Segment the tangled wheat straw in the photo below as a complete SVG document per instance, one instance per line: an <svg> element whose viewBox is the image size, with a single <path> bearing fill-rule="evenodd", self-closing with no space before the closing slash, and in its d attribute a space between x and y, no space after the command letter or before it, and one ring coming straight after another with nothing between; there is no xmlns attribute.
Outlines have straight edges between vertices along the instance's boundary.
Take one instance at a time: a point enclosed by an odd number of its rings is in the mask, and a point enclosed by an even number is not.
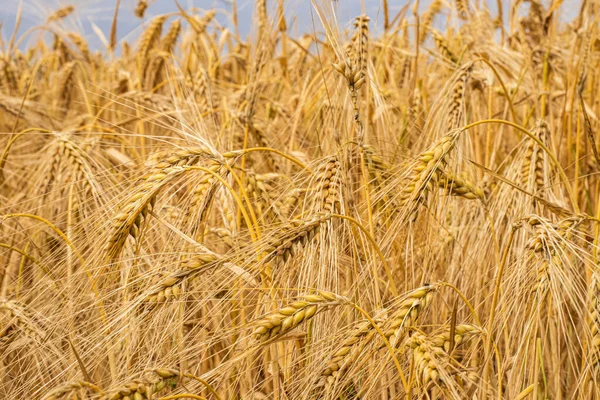
<svg viewBox="0 0 600 400"><path fill-rule="evenodd" d="M393 2L381 0L382 18L372 13L350 16L335 1L311 0L312 24L302 27L286 0L261 1L242 7L239 1L208 8L187 8L185 2L173 2L173 13L157 14L159 1L122 1L111 30L99 41L75 29L86 11L84 1L46 11L42 25L21 33L2 32L0 66L0 399L212 399L600 399L599 279L600 185L597 152L600 77L599 0L573 2L522 0L496 2L432 1L395 10ZM127 36L117 21L130 17L140 27Z"/></svg>

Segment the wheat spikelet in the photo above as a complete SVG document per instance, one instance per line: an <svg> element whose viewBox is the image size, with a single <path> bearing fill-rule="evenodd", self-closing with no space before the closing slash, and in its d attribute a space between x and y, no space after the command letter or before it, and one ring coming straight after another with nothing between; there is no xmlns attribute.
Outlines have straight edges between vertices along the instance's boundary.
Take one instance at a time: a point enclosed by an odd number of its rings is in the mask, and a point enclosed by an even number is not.
<svg viewBox="0 0 600 400"><path fill-rule="evenodd" d="M306 192L308 190L301 188L294 188L286 193L284 198L279 197L276 201L277 208L278 208L282 216L288 217L291 216L295 209L299 204L302 197Z"/></svg>
<svg viewBox="0 0 600 400"><path fill-rule="evenodd" d="M362 73L357 64L353 62L350 58L348 58L338 63L333 63L333 68L345 78L351 95L353 107L354 117L355 121L360 121L360 116L358 110L358 91L365 82L365 78Z"/></svg>
<svg viewBox="0 0 600 400"><path fill-rule="evenodd" d="M590 333L590 335L587 361L589 368L587 384L593 387L600 378L600 276L597 271L591 278L591 283L589 287L588 300L588 316L587 323Z"/></svg>
<svg viewBox="0 0 600 400"><path fill-rule="evenodd" d="M41 193L45 196L49 194L52 186L59 177L63 177L63 182L67 181L75 183L81 186L84 190L79 194L89 194L94 192L96 183L93 177L93 169L90 163L85 147L91 147L91 142L79 144L72 141L71 135L63 133L59 133L55 141L52 142L50 162L48 169L39 188ZM63 168L65 165L64 160L71 169L71 170Z"/></svg>
<svg viewBox="0 0 600 400"><path fill-rule="evenodd" d="M429 193L437 183L440 175L440 168L443 167L446 158L455 145L459 132L453 131L445 136L428 150L420 154L418 163L411 169L411 174L407 179L407 181L400 194L400 207L406 207L410 221L416 221L419 204L425 202Z"/></svg>
<svg viewBox="0 0 600 400"><path fill-rule="evenodd" d="M212 102L211 98L212 94L209 87L210 82L208 74L203 68L199 68L196 74L192 77L188 76L185 80L192 89L192 91L195 96L198 106L201 111L206 109Z"/></svg>
<svg viewBox="0 0 600 400"><path fill-rule="evenodd" d="M443 57L449 60L454 64L458 64L458 59L455 54L451 51L447 42L443 36L437 30L433 30L433 38L436 45Z"/></svg>
<svg viewBox="0 0 600 400"><path fill-rule="evenodd" d="M153 158L159 161L151 166L156 169L172 166L186 166L193 165L204 159L212 159L217 158L215 154L209 147L196 146L198 147L188 147L174 151L170 150L163 152L159 152L154 154Z"/></svg>
<svg viewBox="0 0 600 400"><path fill-rule="evenodd" d="M442 6L442 0L433 0L426 11L422 16L420 21L421 25L420 40L421 44L426 40L428 32L433 23L435 16L441 12Z"/></svg>
<svg viewBox="0 0 600 400"><path fill-rule="evenodd" d="M89 382L83 381L71 381L63 384L51 390L42 396L41 400L54 400L79 398L75 393L83 390L85 391L89 390L98 394L103 395L103 391L97 386Z"/></svg>
<svg viewBox="0 0 600 400"><path fill-rule="evenodd" d="M464 101L466 86L466 84L472 70L472 63L462 68L457 77L453 86L448 113L448 125L449 129L457 129L461 124L462 113L464 105Z"/></svg>
<svg viewBox="0 0 600 400"><path fill-rule="evenodd" d="M179 37L181 30L181 22L178 18L171 23L168 31L161 40L160 46L161 50L162 50L168 53L172 52Z"/></svg>
<svg viewBox="0 0 600 400"><path fill-rule="evenodd" d="M373 146L365 145L362 150L365 162L365 166L369 175L369 182L373 187L375 193L372 206L375 217L375 224L382 227L388 215L387 210L391 203L395 208L392 197L385 191L385 185L392 179L393 175L390 165L378 154ZM361 157L357 155L357 160Z"/></svg>
<svg viewBox="0 0 600 400"><path fill-rule="evenodd" d="M369 42L369 25L370 18L365 15L361 15L355 19L354 26L356 30L356 42L355 46L356 48L358 69L360 72L360 77L358 81L366 79L367 73L368 48ZM357 90L360 86L358 84Z"/></svg>
<svg viewBox="0 0 600 400"><path fill-rule="evenodd" d="M528 222L531 226L536 228L535 234L528 243L527 247L535 252L545 256L556 253L555 248L566 240L577 226L583 221L582 217L577 216L564 219L557 224L552 224L548 220L538 216L534 215L529 217Z"/></svg>
<svg viewBox="0 0 600 400"><path fill-rule="evenodd" d="M268 205L265 199L266 190L265 186L263 181L259 181L257 176L254 172L248 171L245 176L246 178L246 186L245 190L252 203L247 205L250 207L255 207L257 211L259 216L263 216L262 215L265 209Z"/></svg>
<svg viewBox="0 0 600 400"><path fill-rule="evenodd" d="M156 197L165 185L185 172L185 167L194 164L199 160L211 154L206 148L190 148L172 153L161 161L154 165L148 174L144 176L132 195L128 197L117 214L111 221L111 232L105 247L105 252L107 259L111 260L117 257L120 253L128 236L137 238L143 221L152 209L156 201Z"/></svg>
<svg viewBox="0 0 600 400"><path fill-rule="evenodd" d="M366 321L361 323L354 329L345 336L341 344L330 357L326 362L326 366L321 373L319 379L318 386L324 386L333 384L338 377L355 362L359 355L361 348L367 343L372 340L376 333L370 322Z"/></svg>
<svg viewBox="0 0 600 400"><path fill-rule="evenodd" d="M280 258L284 261L291 257L296 256L303 247L314 238L319 231L321 225L331 217L326 214L319 214L306 219L298 219L289 221L281 228L277 232L277 234L267 240L267 242L262 249L267 254L264 259L266 261L276 258Z"/></svg>
<svg viewBox="0 0 600 400"><path fill-rule="evenodd" d="M545 180L544 153L540 146L532 139L529 139L526 149L525 158L521 167L521 183L524 188L535 193L544 188L545 184ZM548 125L543 121L538 121L533 132L543 143L546 143L546 139L549 135Z"/></svg>
<svg viewBox="0 0 600 400"><path fill-rule="evenodd" d="M119 71L118 74L118 78L116 84L115 82L114 90L115 94L120 95L122 95L130 91L130 75L124 71Z"/></svg>
<svg viewBox="0 0 600 400"><path fill-rule="evenodd" d="M459 17L464 20L468 18L470 14L468 3L468 0L455 0L455 4Z"/></svg>
<svg viewBox="0 0 600 400"><path fill-rule="evenodd" d="M475 199L484 200L484 190L477 186L463 176L454 174L446 170L442 170L439 176L438 183L439 187L445 190L449 195L458 196L471 200Z"/></svg>
<svg viewBox="0 0 600 400"><path fill-rule="evenodd" d="M352 102L354 119L356 130L356 136L359 143L362 144L364 132L359 110L358 95L359 89L365 84L367 77L368 33L368 26L369 18L365 16L360 16L354 25L357 29L356 36L357 46L359 48L355 50L348 47L345 52L345 58L336 63L331 64L334 69L345 78ZM358 55L354 60L353 53L358 52Z"/></svg>
<svg viewBox="0 0 600 400"><path fill-rule="evenodd" d="M66 63L72 59L72 55L70 50L63 39L57 34L55 34L52 46L53 50L58 61L61 65Z"/></svg>
<svg viewBox="0 0 600 400"><path fill-rule="evenodd" d="M400 342L407 331L406 328L414 325L424 310L431 302L434 292L438 290L438 285L432 284L427 284L408 293L384 323L384 333L389 342L394 345Z"/></svg>
<svg viewBox="0 0 600 400"><path fill-rule="evenodd" d="M147 91L152 91L162 80L164 75L165 57L170 55L174 48L178 39L181 29L181 21L177 18L171 25L167 32L158 44L156 50L150 51L153 55L146 68L143 88Z"/></svg>
<svg viewBox="0 0 600 400"><path fill-rule="evenodd" d="M257 174L249 170L246 175L246 192L252 203L249 206L257 208L258 216L263 217L269 212L272 214L280 215L280 212L276 204L271 202L272 193L273 193L275 189L271 183L282 175L277 173Z"/></svg>
<svg viewBox="0 0 600 400"><path fill-rule="evenodd" d="M48 193L50 186L55 180L59 173L59 169L61 161L63 157L65 147L64 146L64 139L59 137L56 141L52 147L51 157L50 167L49 165L48 171L45 175L41 187L44 193Z"/></svg>
<svg viewBox="0 0 600 400"><path fill-rule="evenodd" d="M179 298L182 292L182 284L185 279L189 278L194 274L200 273L217 266L218 263L222 261L218 255L211 253L198 254L183 262L182 268L175 272L169 274L160 280L149 292L145 297L145 301L149 304L158 304L170 301Z"/></svg>
<svg viewBox="0 0 600 400"><path fill-rule="evenodd" d="M148 4L147 0L138 0L134 12L135 16L139 18L143 18L146 10L148 8Z"/></svg>
<svg viewBox="0 0 600 400"><path fill-rule="evenodd" d="M208 10L202 17L196 16L193 17L194 22L193 27L197 35L199 36L205 33L209 25L212 21L216 15L215 10Z"/></svg>
<svg viewBox="0 0 600 400"><path fill-rule="evenodd" d="M157 393L168 387L175 387L180 376L178 371L169 369L156 369L152 371L155 374L150 378L144 378L133 380L109 392L107 396L107 400L125 400L129 399L134 400L138 400L146 398L149 399L153 398L155 393Z"/></svg>
<svg viewBox="0 0 600 400"><path fill-rule="evenodd" d="M412 104L407 108L408 120L411 127L421 128L422 124L423 117L424 111L424 107L421 89L417 86L413 93Z"/></svg>
<svg viewBox="0 0 600 400"><path fill-rule="evenodd" d="M546 11L542 3L537 0L529 0L529 9L527 15L519 21L520 24L523 29L525 38L532 43L539 43L548 27L545 27L545 17ZM539 48L532 55L540 60L544 57ZM542 62L538 63L542 65Z"/></svg>
<svg viewBox="0 0 600 400"><path fill-rule="evenodd" d="M453 357L447 353L450 349L450 329L448 328L444 332L430 337L416 331L407 341L406 345L413 349L414 366L417 372L416 376L419 383L423 388L427 388L432 385L441 386L448 386L453 384L449 381L453 378L451 376L458 371L446 370L446 366ZM464 324L455 326L453 342L456 346L464 342L476 335L481 335L482 331L478 326L467 324Z"/></svg>
<svg viewBox="0 0 600 400"><path fill-rule="evenodd" d="M51 14L47 17L47 22L53 22L61 20L67 17L73 13L75 9L74 6L71 5L60 8Z"/></svg>
<svg viewBox="0 0 600 400"><path fill-rule="evenodd" d="M63 110L63 115L66 113L72 97L73 77L75 70L75 61L71 61L62 66L59 76L59 84L56 86L59 91L61 100L59 104L59 108Z"/></svg>
<svg viewBox="0 0 600 400"><path fill-rule="evenodd" d="M141 70L144 71L146 70L149 54L150 52L155 46L159 41L161 36L163 25L167 18L167 15L159 15L152 20L146 29L141 36L140 41L138 47L138 53L137 53L141 63Z"/></svg>
<svg viewBox="0 0 600 400"><path fill-rule="evenodd" d="M454 338L453 343L455 348L474 335L480 335L484 333L481 328L475 325L471 324L459 324L454 327ZM429 338L430 343L434 346L443 349L446 353L450 353L451 349L450 346L451 342L450 337L450 329L449 331L434 335Z"/></svg>
<svg viewBox="0 0 600 400"><path fill-rule="evenodd" d="M3 64L2 74L1 76L2 80L1 81L3 86L7 88L7 92L9 93L13 91L18 87L17 72L13 64L5 61Z"/></svg>
<svg viewBox="0 0 600 400"><path fill-rule="evenodd" d="M183 167L168 167L160 169L154 169L152 173L145 177L143 183L136 187L134 194L127 199L117 215L111 220L112 231L105 247L105 252L107 259L111 260L119 256L127 238L130 234L134 239L138 237L144 220L154 206L158 194L165 185L185 171Z"/></svg>
<svg viewBox="0 0 600 400"><path fill-rule="evenodd" d="M214 234L224 243L230 248L234 247L235 243L234 242L234 235L232 231L230 229L226 228L210 228L209 232Z"/></svg>
<svg viewBox="0 0 600 400"><path fill-rule="evenodd" d="M318 170L316 173L317 185L314 189L318 197L319 205L319 209L328 213L334 213L339 210L341 205L340 196L341 184L342 182L340 174L341 164L336 156L335 156L328 159L324 164L320 165Z"/></svg>
<svg viewBox="0 0 600 400"><path fill-rule="evenodd" d="M66 34L68 35L67 36L72 43L77 47L84 59L89 60L90 58L90 52L88 44L82 36L75 32L70 32Z"/></svg>
<svg viewBox="0 0 600 400"><path fill-rule="evenodd" d="M536 293L543 299L551 286L551 267L561 265L561 257L566 241L571 235L573 230L577 228L583 221L581 217L570 217L563 220L557 224L553 224L549 221L536 215L529 217L528 223L536 230L534 234L527 244L528 249L534 252L535 256L539 263L537 273L536 282L532 290Z"/></svg>
<svg viewBox="0 0 600 400"><path fill-rule="evenodd" d="M253 332L254 336L258 341L263 342L273 338L287 333L301 324L311 319L317 312L320 308L333 305L338 305L347 301L344 298L333 293L321 291L316 293L303 296L297 301L288 304L284 307L271 314L267 317L256 322L256 327Z"/></svg>
<svg viewBox="0 0 600 400"><path fill-rule="evenodd" d="M205 173L192 191L191 196L190 205L184 221L185 225L190 225L194 217L198 216L197 221L204 221L211 203L214 199L214 191L216 187L215 184L217 179L213 174ZM206 168L216 174L221 172L222 165L219 163L212 163Z"/></svg>
<svg viewBox="0 0 600 400"><path fill-rule="evenodd" d="M62 153L66 157L75 170L75 181L82 181L87 191L90 192L93 190L92 182L87 177L92 175L91 168L87 161L87 157L81 147L77 145L66 137L61 140Z"/></svg>
<svg viewBox="0 0 600 400"><path fill-rule="evenodd" d="M373 183L377 186L384 184L391 176L390 166L377 152L374 146L368 145L363 145L363 152L365 159L366 167L369 172L370 177Z"/></svg>

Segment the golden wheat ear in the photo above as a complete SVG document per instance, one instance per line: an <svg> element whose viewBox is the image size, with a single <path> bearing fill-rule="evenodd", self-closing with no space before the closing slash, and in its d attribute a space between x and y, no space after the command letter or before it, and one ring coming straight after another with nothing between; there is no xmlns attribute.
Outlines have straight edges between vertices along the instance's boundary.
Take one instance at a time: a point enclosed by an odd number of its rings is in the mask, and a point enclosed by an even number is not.
<svg viewBox="0 0 600 400"><path fill-rule="evenodd" d="M288 304L284 307L279 309L267 317L257 322L253 332L257 340L263 342L286 333L303 323L309 320L322 308L327 306L343 304L346 300L340 296L329 292L318 292L318 293L303 296L297 301Z"/></svg>
<svg viewBox="0 0 600 400"><path fill-rule="evenodd" d="M428 150L420 154L417 164L411 169L411 173L405 181L399 199L399 206L406 209L409 221L416 221L419 205L425 202L434 185L438 183L441 170L450 151L454 148L459 132L451 132L436 143Z"/></svg>

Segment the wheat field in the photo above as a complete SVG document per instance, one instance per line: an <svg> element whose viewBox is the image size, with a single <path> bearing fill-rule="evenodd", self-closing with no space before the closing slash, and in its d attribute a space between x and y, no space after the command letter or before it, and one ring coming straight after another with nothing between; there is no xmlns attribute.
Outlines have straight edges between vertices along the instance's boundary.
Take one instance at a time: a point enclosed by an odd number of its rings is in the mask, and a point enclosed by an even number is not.
<svg viewBox="0 0 600 400"><path fill-rule="evenodd" d="M600 0L583 0L569 20L562 17L573 1L516 0L485 4L463 0L435 0L420 5L418 0L398 9L382 0L377 20L364 15L342 21L335 0L310 0L314 25L294 34L284 0L257 0L252 11L189 8L176 4L174 13L151 16L152 2L140 1L116 14L98 49L82 33L67 29L66 21L79 18L77 3L51 12L41 26L2 38L0 65L0 398L56 400L229 399L251 400L342 399L600 399L600 269L598 261L600 218L600 159L598 148L600 73ZM118 39L117 18L138 18L142 33L135 39ZM238 30L240 18L252 19L252 32L243 37Z"/></svg>

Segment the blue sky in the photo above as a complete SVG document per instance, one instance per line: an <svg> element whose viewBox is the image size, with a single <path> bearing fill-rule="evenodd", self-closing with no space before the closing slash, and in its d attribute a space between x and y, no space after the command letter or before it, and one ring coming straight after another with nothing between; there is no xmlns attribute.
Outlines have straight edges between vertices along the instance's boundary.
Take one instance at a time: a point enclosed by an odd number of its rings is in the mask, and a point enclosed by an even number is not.
<svg viewBox="0 0 600 400"><path fill-rule="evenodd" d="M23 15L20 34L32 27L43 24L46 18L52 11L67 5L75 5L77 12L77 18L70 18L62 22L65 29L83 32L90 42L91 48L98 48L101 42L92 28L94 24L108 37L116 0L23 0ZM286 15L291 34L311 32L315 29L320 32L322 28L316 15L312 10L310 0L285 0ZM353 18L362 13L363 3L375 29L382 26L381 0L337 0L337 17L340 25L348 27ZM121 0L118 29L119 39L123 38L133 43L143 28L143 21L135 17L133 12L136 5L136 0ZM7 40L14 28L16 12L22 0L0 0L0 20L3 37ZM202 9L216 8L225 11L219 14L219 20L223 25L230 26L227 15L231 8L232 0L178 0L184 8L196 7ZM254 0L238 0L238 7L240 28L242 36L250 34ZM173 0L150 0L151 4L147 11L146 20L153 15L176 11L177 9ZM563 15L573 15L577 14L579 0L563 0ZM388 0L390 5L390 15L394 15L407 4L407 0ZM277 0L269 0L269 9L273 16ZM496 11L496 0L487 0L492 13ZM334 0L315 0L320 4L329 5ZM430 0L421 0L422 7L426 8ZM511 0L502 0L507 7ZM33 35L30 40L34 40L38 37ZM28 42L24 40L23 47Z"/></svg>
<svg viewBox="0 0 600 400"><path fill-rule="evenodd" d="M66 29L85 33L93 48L101 45L92 28L92 24L98 26L108 37L116 0L23 0L23 15L19 34L34 26L41 25L52 11L67 5L75 5L78 18L70 18L63 22ZM321 31L321 26L316 15L311 10L310 0L285 0L286 13L291 33L312 31L314 18L316 29ZM143 28L143 21L133 15L137 0L121 0L119 15L118 36L133 42ZM231 26L226 13L232 9L232 0L178 0L185 9L195 7L201 9L217 8L226 11L219 14L219 20L223 25ZM13 30L20 0L0 0L0 21L4 38L9 37ZM350 23L353 17L361 14L361 0L338 0L338 17L341 24ZM240 30L243 36L250 34L252 14L254 9L254 0L238 0L238 7ZM150 0L151 4L146 13L146 20L153 15L176 11L177 9L173 0ZM380 18L380 0L364 0L369 15L375 20ZM406 4L406 0L390 1L396 5L392 7L391 13ZM274 15L277 0L269 0L269 11Z"/></svg>

